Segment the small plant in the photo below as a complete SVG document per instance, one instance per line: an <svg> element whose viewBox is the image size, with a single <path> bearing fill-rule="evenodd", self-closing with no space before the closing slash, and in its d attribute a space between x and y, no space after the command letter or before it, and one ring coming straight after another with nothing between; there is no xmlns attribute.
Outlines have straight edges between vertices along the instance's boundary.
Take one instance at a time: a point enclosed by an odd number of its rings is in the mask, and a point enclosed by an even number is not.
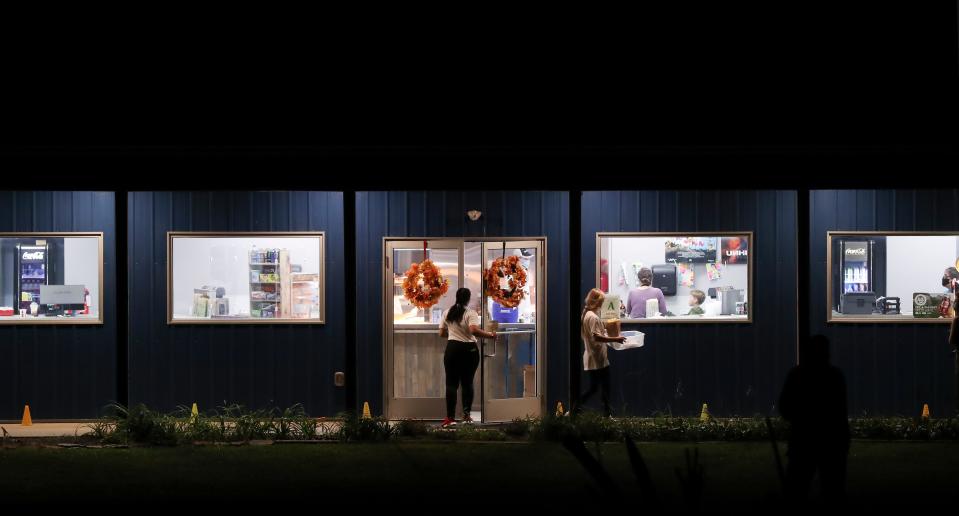
<svg viewBox="0 0 959 516"><path fill-rule="evenodd" d="M101 442L108 443L120 443L121 437L116 430L117 428L116 419L109 417L102 417L83 426L90 429L89 436Z"/></svg>
<svg viewBox="0 0 959 516"><path fill-rule="evenodd" d="M574 417L573 423L574 427L582 440L593 442L602 442L617 441L621 440L622 436L619 424L614 420L594 412L586 412Z"/></svg>
<svg viewBox="0 0 959 516"><path fill-rule="evenodd" d="M577 431L573 421L575 417L547 415L533 422L530 426L529 435L531 440L538 441L561 441L566 437L570 435L576 435Z"/></svg>
<svg viewBox="0 0 959 516"><path fill-rule="evenodd" d="M535 420L529 417L524 418L516 418L505 425L504 424L503 431L506 435L512 438L525 438L529 436L531 426L533 425Z"/></svg>
<svg viewBox="0 0 959 516"><path fill-rule="evenodd" d="M300 414L293 419L293 433L295 438L305 440L315 440L318 436L319 423L316 419L304 414Z"/></svg>
<svg viewBox="0 0 959 516"><path fill-rule="evenodd" d="M114 404L109 407L115 415L115 431L122 438L123 442L131 442L141 444L166 445L173 445L177 444L179 432L174 417L157 413L150 410L143 404L139 404L129 409L118 404Z"/></svg>
<svg viewBox="0 0 959 516"><path fill-rule="evenodd" d="M463 426L455 432L444 432L446 433L455 436L455 440L472 441L505 441L507 436L504 432L498 430L490 429L477 428L470 426Z"/></svg>
<svg viewBox="0 0 959 516"><path fill-rule="evenodd" d="M301 404L296 404L285 409L276 416L277 410L270 410L271 417L270 421L271 425L270 432L275 440L288 440L292 438L297 431L296 422L306 414Z"/></svg>
<svg viewBox="0 0 959 516"><path fill-rule="evenodd" d="M226 420L232 423L232 428L228 435L230 440L237 441L245 441L266 439L270 437L273 424L273 419L271 411L267 410L261 410L251 411L238 404L233 404L222 409Z"/></svg>
<svg viewBox="0 0 959 516"><path fill-rule="evenodd" d="M427 425L424 421L412 419L403 419L395 426L396 436L412 438L426 436L429 432Z"/></svg>
<svg viewBox="0 0 959 516"><path fill-rule="evenodd" d="M355 413L349 412L340 416L341 422L339 436L340 440L345 442L364 441L387 441L394 437L395 429L390 425L389 421L381 417L369 418L358 417Z"/></svg>
<svg viewBox="0 0 959 516"><path fill-rule="evenodd" d="M187 442L207 441L212 442L221 442L226 440L225 429L223 426L219 425L217 420L208 416L204 413L199 413L194 417L190 407L180 406L171 415L176 421L177 428L180 435L180 440Z"/></svg>

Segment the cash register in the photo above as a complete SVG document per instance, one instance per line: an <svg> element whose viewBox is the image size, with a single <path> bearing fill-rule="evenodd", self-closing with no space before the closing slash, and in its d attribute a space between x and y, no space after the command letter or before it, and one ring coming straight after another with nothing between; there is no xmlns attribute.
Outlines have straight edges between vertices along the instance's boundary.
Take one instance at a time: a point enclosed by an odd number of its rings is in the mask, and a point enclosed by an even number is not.
<svg viewBox="0 0 959 516"><path fill-rule="evenodd" d="M846 292L842 294L839 312L843 314L866 315L872 314L876 305L876 296L874 292L870 291L862 292Z"/></svg>
<svg viewBox="0 0 959 516"><path fill-rule="evenodd" d="M86 298L86 289L84 285L40 285L39 303L46 307L44 312L46 316L60 316L64 315L66 310L66 315L72 315L77 312L84 310Z"/></svg>

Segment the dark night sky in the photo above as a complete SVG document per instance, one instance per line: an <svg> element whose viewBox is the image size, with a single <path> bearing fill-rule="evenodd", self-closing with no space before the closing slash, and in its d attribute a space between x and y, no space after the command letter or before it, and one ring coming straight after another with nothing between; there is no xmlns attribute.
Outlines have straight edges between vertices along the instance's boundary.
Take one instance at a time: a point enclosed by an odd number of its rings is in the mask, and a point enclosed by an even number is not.
<svg viewBox="0 0 959 516"><path fill-rule="evenodd" d="M369 146L562 146L568 149L594 145L677 150L694 147L761 148L881 148L922 146L952 150L959 135L959 60L955 2L915 2L890 6L879 4L778 7L700 7L668 12L590 13L561 22L503 20L480 26L401 27L398 33L367 29L380 40L361 34L296 41L243 36L211 38L211 45L171 43L171 37L139 49L115 39L92 49L80 43L62 46L38 58L27 58L9 75L3 149L16 152L32 146L132 148L143 146L201 147L222 146L364 147Z"/></svg>

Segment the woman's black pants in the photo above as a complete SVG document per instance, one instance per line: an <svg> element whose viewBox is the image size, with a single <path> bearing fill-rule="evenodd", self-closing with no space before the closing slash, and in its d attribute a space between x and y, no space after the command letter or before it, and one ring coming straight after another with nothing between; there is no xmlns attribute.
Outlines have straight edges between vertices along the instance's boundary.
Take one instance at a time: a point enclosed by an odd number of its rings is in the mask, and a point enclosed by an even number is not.
<svg viewBox="0 0 959 516"><path fill-rule="evenodd" d="M589 380L589 387L587 391L581 395L576 408L580 410L585 403L590 398L600 389L600 393L605 416L611 416L610 401L610 368L608 366L600 369L590 370L585 370Z"/></svg>
<svg viewBox="0 0 959 516"><path fill-rule="evenodd" d="M455 419L455 412L457 388L462 387L462 404L465 415L470 412L474 396L473 382L475 373L478 367L480 358L477 344L472 342L465 342L448 340L444 356L444 365L446 377L446 398L447 418Z"/></svg>

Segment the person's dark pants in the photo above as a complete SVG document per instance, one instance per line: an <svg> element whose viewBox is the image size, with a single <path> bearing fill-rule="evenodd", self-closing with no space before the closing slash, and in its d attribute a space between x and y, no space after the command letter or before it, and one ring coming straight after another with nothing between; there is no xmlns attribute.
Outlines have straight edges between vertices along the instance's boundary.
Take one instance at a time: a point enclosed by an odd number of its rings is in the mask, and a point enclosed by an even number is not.
<svg viewBox="0 0 959 516"><path fill-rule="evenodd" d="M842 504L845 499L845 490L846 470L848 451L844 449L824 450L792 449L788 453L789 459L786 471L786 494L792 501L802 503L808 498L813 479L818 470L823 501L829 504Z"/></svg>
<svg viewBox="0 0 959 516"><path fill-rule="evenodd" d="M465 414L469 414L473 401L474 393L473 384L474 376L479 364L480 357L476 343L448 340L444 356L444 366L446 377L446 400L447 416L450 420L455 418L456 395L458 387L462 387L462 405Z"/></svg>
<svg viewBox="0 0 959 516"><path fill-rule="evenodd" d="M603 407L604 413L607 417L611 415L610 402L610 368L608 366L603 368L594 370L586 370L586 374L589 380L589 389L581 395L574 411L579 412L584 404L599 390Z"/></svg>

